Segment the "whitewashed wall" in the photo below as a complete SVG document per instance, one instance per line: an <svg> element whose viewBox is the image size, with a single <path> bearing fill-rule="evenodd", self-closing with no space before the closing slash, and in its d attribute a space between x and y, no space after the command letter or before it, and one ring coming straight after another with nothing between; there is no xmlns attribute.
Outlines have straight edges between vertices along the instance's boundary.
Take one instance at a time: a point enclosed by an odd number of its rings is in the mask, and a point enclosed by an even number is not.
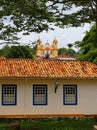
<svg viewBox="0 0 97 130"><path fill-rule="evenodd" d="M42 80L36 79L38 80L28 79L17 79L11 80L13 79L6 80L8 79L3 79L1 80L0 81L0 115L39 115L56 115L75 114L86 114L88 115L93 114L97 114L97 80L57 80L59 82L59 86L56 93L55 92L54 88L55 86L55 82L56 80ZM2 84L16 84L17 86L17 105L15 106L2 106ZM36 105L38 106L33 105L33 84L47 84L48 96L48 104L44 106ZM63 105L63 85L65 85L66 84L76 84L77 86L77 101L78 99L77 105Z"/></svg>

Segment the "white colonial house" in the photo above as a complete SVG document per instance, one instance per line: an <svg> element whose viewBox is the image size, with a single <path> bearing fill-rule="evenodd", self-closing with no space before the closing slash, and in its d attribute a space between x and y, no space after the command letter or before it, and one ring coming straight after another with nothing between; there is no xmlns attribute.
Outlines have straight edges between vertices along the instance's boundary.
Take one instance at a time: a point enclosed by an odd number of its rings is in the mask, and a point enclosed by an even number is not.
<svg viewBox="0 0 97 130"><path fill-rule="evenodd" d="M0 117L38 117L59 116L72 116L97 115L97 65L89 62L87 61L80 61L73 59L69 60L55 59L34 60L30 59L0 59Z"/></svg>

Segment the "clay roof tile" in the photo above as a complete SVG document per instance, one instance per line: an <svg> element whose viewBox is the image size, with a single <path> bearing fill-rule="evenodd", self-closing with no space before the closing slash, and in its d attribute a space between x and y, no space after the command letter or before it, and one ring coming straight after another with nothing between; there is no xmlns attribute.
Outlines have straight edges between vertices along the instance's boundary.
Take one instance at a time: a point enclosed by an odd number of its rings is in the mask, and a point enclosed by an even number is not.
<svg viewBox="0 0 97 130"><path fill-rule="evenodd" d="M26 77L37 78L35 77L42 78L97 78L97 65L86 61L70 60L40 60L22 59L0 59L0 77Z"/></svg>

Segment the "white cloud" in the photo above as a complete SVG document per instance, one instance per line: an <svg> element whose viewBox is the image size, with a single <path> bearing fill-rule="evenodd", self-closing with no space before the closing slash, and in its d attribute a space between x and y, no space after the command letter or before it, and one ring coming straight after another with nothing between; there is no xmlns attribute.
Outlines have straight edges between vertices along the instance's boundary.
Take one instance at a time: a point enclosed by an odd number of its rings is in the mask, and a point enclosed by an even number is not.
<svg viewBox="0 0 97 130"><path fill-rule="evenodd" d="M48 32L44 31L43 32L39 34L35 33L32 33L28 36L23 36L20 34L19 33L19 37L21 37L23 38L19 41L23 44L27 44L32 41L33 42L37 41L39 37L42 41L44 45L47 41L47 39L50 44L51 44L55 37L57 38L58 42L59 49L61 47L67 47L67 44L70 43L75 43L73 42L82 40L83 36L84 36L86 31L90 29L90 25L89 24L85 24L85 26L83 27L78 27L76 28L74 27L61 29L57 27L55 27L55 30L49 30Z"/></svg>

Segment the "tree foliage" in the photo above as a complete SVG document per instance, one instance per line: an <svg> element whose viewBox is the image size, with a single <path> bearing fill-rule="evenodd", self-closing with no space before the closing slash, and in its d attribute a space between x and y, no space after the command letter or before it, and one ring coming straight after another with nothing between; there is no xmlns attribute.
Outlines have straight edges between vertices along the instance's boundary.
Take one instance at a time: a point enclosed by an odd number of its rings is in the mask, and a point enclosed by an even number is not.
<svg viewBox="0 0 97 130"><path fill-rule="evenodd" d="M86 34L81 42L75 42L77 48L78 46L79 50L78 52L79 54L79 59L82 60L87 60L92 62L97 63L97 44L96 45L95 42L94 38L96 37L96 29L95 24L90 30L89 32L86 32ZM97 41L96 42L97 43Z"/></svg>
<svg viewBox="0 0 97 130"><path fill-rule="evenodd" d="M51 18L53 14L51 11L48 11L47 6L47 0L0 0L0 27L1 33L0 38L7 41L8 39L9 41L13 40L13 35L15 39L15 37L17 32L25 31L24 32L24 34L28 34L28 32L40 32L44 30L48 30L49 26L48 23L52 22L52 20Z"/></svg>
<svg viewBox="0 0 97 130"><path fill-rule="evenodd" d="M59 48L58 53L60 55L65 53L71 56L75 56L76 54L76 52L71 48L66 48L62 47L64 48Z"/></svg>
<svg viewBox="0 0 97 130"><path fill-rule="evenodd" d="M31 48L28 46L10 46L12 47L8 46L3 46L5 47L1 49L0 52L0 56L3 56L7 58L32 58L33 59L35 55L35 48Z"/></svg>
<svg viewBox="0 0 97 130"><path fill-rule="evenodd" d="M17 36L16 33L19 32L24 31L25 34L27 34L30 32L40 32L44 30L48 30L50 26L50 23L54 23L57 26L62 27L66 26L68 27L73 26L77 27L78 26L83 26L84 23L88 23L95 22L97 27L97 0L0 0L0 34L1 32L0 38L7 41L7 40L12 41L15 39L15 41Z"/></svg>
<svg viewBox="0 0 97 130"><path fill-rule="evenodd" d="M79 26L85 24L83 23L87 23L96 22L97 25L97 0L78 0L80 1L76 0L61 0L63 1L57 0L57 1L53 1L53 6L52 4L53 8L55 6L57 10L58 14L57 12L58 15L56 15L58 21L57 24L62 25L75 26ZM61 8L61 12L60 9L60 8ZM60 6L62 7L58 7ZM74 8L76 9L73 9Z"/></svg>

